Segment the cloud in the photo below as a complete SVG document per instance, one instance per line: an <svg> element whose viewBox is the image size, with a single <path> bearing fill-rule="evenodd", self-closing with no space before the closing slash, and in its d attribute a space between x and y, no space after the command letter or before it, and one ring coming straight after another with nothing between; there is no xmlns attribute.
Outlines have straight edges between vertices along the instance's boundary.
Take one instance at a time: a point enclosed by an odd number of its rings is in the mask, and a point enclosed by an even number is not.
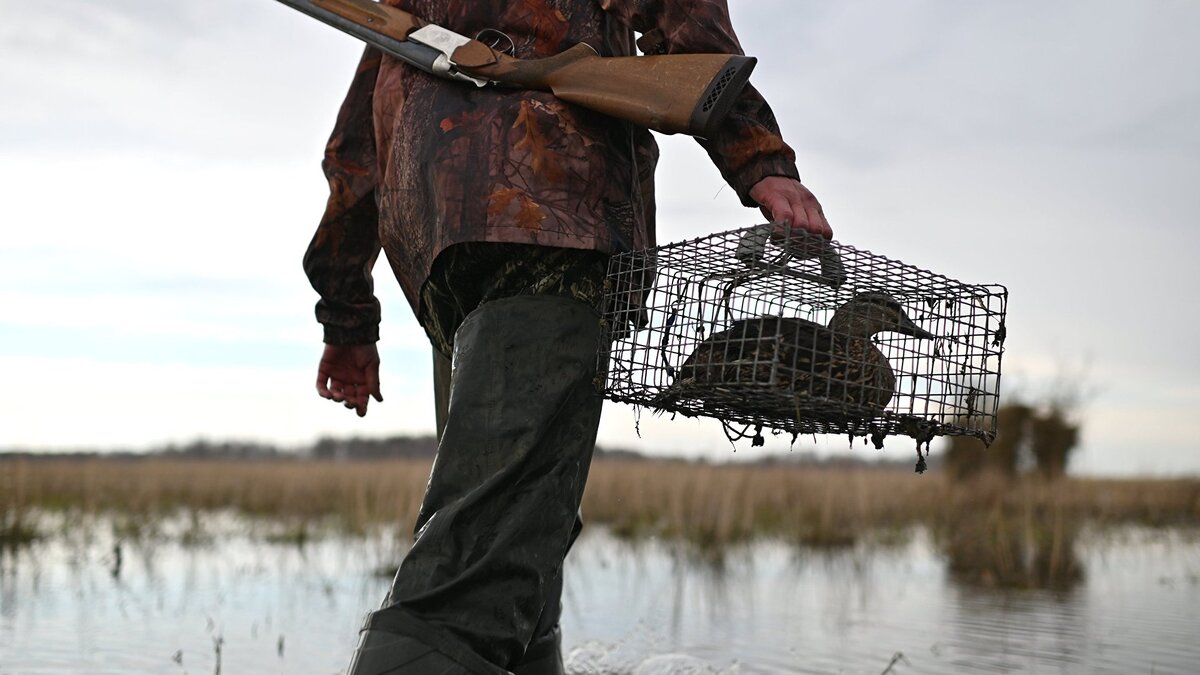
<svg viewBox="0 0 1200 675"><path fill-rule="evenodd" d="M319 170L320 153L361 48L354 40L270 0L191 3L66 0L52 5L0 0L0 89L0 181L5 193L4 245L0 249L0 358L26 378L49 372L77 381L79 394L47 388L1 401L4 418L37 421L22 432L30 443L82 439L86 427L107 429L95 440L277 433L287 440L321 431L427 429L428 347L385 266L377 270L391 380L413 399L359 426L309 413L307 340L317 349L319 338L299 260L323 207L326 189ZM1200 6L1184 0L1140 4L1070 0L1058 3L826 2L756 0L731 7L746 51L761 58L753 80L771 101L807 181L821 199L840 240L971 282L1003 282L1011 288L1007 366L1041 377L1058 356L1089 355L1102 390L1090 448L1137 442L1120 428L1145 428L1170 457L1187 457L1189 391L1200 383L1193 296L1200 287L1195 177L1200 174L1200 83L1191 72L1199 57ZM757 223L689 138L665 138L659 197L661 242ZM676 446L722 453L726 442L712 423L642 417L646 447ZM600 437L608 445L636 445L631 411L610 405ZM169 396L151 406L158 421L138 422L136 402L165 372L175 379ZM105 390L122 373L129 376L116 395ZM87 424L58 424L66 411Z"/></svg>
<svg viewBox="0 0 1200 675"><path fill-rule="evenodd" d="M222 0L200 3L164 3L129 0L103 4L74 0L48 5L0 0L0 15L17 18L0 28L0 82L10 103L0 109L0 147L76 155L87 150L168 152L221 158L308 157L321 146L362 45L276 3Z"/></svg>
<svg viewBox="0 0 1200 675"><path fill-rule="evenodd" d="M319 398L314 390L315 370L307 368L223 367L201 364L150 364L74 358L13 358L0 355L0 369L21 387L7 387L0 391L0 409L5 411L5 422L0 428L0 448L52 449L75 448L146 448L170 442L186 442L197 438L238 439L302 446L321 435L383 435L430 432L431 395L416 383L429 377L428 370L412 364L399 369L384 351L382 372L385 403L372 406L367 417L360 419L337 404Z"/></svg>

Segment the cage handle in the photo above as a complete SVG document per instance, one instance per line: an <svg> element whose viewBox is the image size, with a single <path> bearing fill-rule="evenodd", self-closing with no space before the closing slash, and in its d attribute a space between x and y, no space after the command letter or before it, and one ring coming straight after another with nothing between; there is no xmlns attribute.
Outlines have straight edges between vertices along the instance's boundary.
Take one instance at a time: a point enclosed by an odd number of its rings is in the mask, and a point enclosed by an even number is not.
<svg viewBox="0 0 1200 675"><path fill-rule="evenodd" d="M824 284L837 290L848 279L839 253L831 241L802 230L793 231L790 224L785 223L783 241L779 243L774 236L778 223L764 223L747 229L740 238L734 253L739 260L752 269L775 272ZM817 275L788 267L787 263L792 259L806 260L818 257L821 273ZM783 251L768 263L764 261L769 242Z"/></svg>

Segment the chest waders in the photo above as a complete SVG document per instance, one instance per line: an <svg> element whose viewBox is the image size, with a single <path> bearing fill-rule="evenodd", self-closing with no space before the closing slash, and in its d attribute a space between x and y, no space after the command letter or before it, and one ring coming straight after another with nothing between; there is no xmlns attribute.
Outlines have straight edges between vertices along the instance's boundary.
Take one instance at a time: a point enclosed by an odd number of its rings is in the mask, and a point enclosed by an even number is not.
<svg viewBox="0 0 1200 675"><path fill-rule="evenodd" d="M578 511L592 455L602 402L593 385L600 332L599 315L588 304L563 297L528 295L488 301L468 315L456 333L446 423L418 522L417 540L401 564L384 607L368 616L349 675L458 673L542 675L562 672L558 630L563 560L579 529Z"/></svg>

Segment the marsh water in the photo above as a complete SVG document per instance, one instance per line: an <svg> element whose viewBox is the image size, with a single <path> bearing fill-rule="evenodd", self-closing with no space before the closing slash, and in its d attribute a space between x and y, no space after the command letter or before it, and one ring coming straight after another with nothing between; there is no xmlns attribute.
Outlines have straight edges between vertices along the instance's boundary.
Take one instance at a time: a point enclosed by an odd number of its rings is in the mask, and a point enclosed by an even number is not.
<svg viewBox="0 0 1200 675"><path fill-rule="evenodd" d="M959 580L928 535L917 529L902 537L835 550L819 550L769 540L701 553L686 545L650 539L626 542L595 526L580 539L568 561L563 620L568 669L572 673L878 673L1043 672L1182 673L1200 670L1200 535L1196 531L1124 529L1082 533L1072 544L1081 574L1053 590L1002 590ZM0 553L0 673L337 673L346 666L362 614L381 599L404 538L391 531L364 536L322 535L217 515L156 527L154 535L124 536L124 525L103 519L61 524L60 534Z"/></svg>

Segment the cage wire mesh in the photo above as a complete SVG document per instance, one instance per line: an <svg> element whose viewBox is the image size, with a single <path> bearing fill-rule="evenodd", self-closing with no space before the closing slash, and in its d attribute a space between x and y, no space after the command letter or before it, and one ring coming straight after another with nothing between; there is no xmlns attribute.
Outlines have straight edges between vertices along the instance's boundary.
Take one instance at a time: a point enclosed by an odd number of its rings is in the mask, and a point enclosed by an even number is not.
<svg viewBox="0 0 1200 675"><path fill-rule="evenodd" d="M759 444L763 427L793 434L837 434L870 438L880 448L886 436L901 434L917 439L918 471L924 468L920 445L939 435L970 435L989 443L995 436L1001 360L1005 338L1006 288L998 285L971 285L873 253L802 232L791 233L764 224L612 257L605 285L605 341L612 346L601 366L601 385L606 398L671 413L719 418L732 438L752 435Z"/></svg>

